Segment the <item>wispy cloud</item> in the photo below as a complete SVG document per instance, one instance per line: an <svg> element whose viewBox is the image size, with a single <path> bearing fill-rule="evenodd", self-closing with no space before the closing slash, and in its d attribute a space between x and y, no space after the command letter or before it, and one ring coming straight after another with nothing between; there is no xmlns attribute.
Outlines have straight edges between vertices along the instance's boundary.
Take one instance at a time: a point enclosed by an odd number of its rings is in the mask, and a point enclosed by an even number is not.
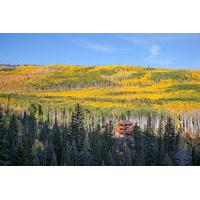
<svg viewBox="0 0 200 200"><path fill-rule="evenodd" d="M110 53L114 51L114 48L111 46L106 45L104 44L100 44L88 42L82 42L81 45L82 47L93 50L107 53Z"/></svg>
<svg viewBox="0 0 200 200"><path fill-rule="evenodd" d="M164 38L159 35L152 35L148 36L144 34L140 35L136 35L138 34L134 35L128 35L123 37L123 35L121 38L126 40L134 45L141 46L139 47L143 48L147 55L144 59L148 65L167 66L171 65L173 60L172 58L167 58L166 55L163 55L162 50L163 41L164 42L169 41L170 38L166 37L168 36L164 37Z"/></svg>
<svg viewBox="0 0 200 200"><path fill-rule="evenodd" d="M149 49L149 54L146 58L145 60L150 64L162 66L169 66L172 62L173 59L171 58L167 58L162 55L161 49L160 45L156 44L153 44Z"/></svg>
<svg viewBox="0 0 200 200"><path fill-rule="evenodd" d="M118 37L119 37L135 44L143 46L150 45L153 43L166 44L173 43L178 41L195 40L200 38L200 34L199 33L195 34L179 34L173 33L167 34L157 33L159 34L154 33L150 34L141 33L137 34L135 33L133 34L128 34L120 35L119 33Z"/></svg>
<svg viewBox="0 0 200 200"><path fill-rule="evenodd" d="M135 45L136 45L140 46L145 47L149 46L149 42L144 38L141 37L137 35L133 35L127 34L129 35L118 35L118 38L122 39L126 41Z"/></svg>
<svg viewBox="0 0 200 200"><path fill-rule="evenodd" d="M156 44L155 44L151 46L149 50L150 51L150 55L153 56L155 56L159 54L160 52L160 46Z"/></svg>

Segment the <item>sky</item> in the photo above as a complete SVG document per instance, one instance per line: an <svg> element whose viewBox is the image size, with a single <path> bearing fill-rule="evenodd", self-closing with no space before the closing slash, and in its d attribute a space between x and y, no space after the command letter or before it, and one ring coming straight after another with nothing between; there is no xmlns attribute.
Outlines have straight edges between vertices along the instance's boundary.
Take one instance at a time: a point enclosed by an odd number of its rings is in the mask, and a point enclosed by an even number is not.
<svg viewBox="0 0 200 200"><path fill-rule="evenodd" d="M161 67L185 69L200 69L200 34L139 34L96 34L78 33L54 34L56 33L48 34L19 34L0 34L0 63L13 64L35 64L39 65L58 64L92 65L129 65L149 67Z"/></svg>

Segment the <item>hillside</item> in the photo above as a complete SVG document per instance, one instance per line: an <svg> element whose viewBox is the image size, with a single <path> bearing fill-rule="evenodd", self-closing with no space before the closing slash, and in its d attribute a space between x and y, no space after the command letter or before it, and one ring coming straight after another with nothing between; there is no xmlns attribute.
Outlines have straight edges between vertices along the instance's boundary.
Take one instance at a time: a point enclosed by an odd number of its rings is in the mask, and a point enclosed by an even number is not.
<svg viewBox="0 0 200 200"><path fill-rule="evenodd" d="M200 165L200 70L184 70L149 68L130 66L65 66L56 65L52 66L8 66L0 68L0 135L2 147L0 151L0 165L64 165L71 166L82 165L91 166L108 165L112 166L119 165L125 166L178 165Z"/></svg>
<svg viewBox="0 0 200 200"><path fill-rule="evenodd" d="M2 105L9 103L11 107L19 111L24 109L31 103L39 103L47 107L54 108L60 108L64 107L69 108L73 107L75 103L79 103L90 110L99 110L106 113L112 109L112 113L123 113L127 111L136 112L140 110L147 111L167 111L178 113L182 111L192 111L200 108L200 70L181 70L154 68L148 68L129 66L65 66L55 65L53 66L18 66L9 70L0 69L0 100Z"/></svg>

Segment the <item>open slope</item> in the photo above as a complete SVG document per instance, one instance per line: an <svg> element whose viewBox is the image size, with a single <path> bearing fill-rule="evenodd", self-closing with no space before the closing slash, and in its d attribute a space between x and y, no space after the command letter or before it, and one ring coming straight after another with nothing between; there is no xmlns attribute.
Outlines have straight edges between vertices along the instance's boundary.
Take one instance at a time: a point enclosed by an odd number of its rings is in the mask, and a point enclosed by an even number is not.
<svg viewBox="0 0 200 200"><path fill-rule="evenodd" d="M50 66L18 66L9 70L0 69L0 101L3 106L8 105L18 111L26 109L31 103L38 103L51 109L72 108L77 102L92 111L108 113L112 111L113 114L118 113L144 111L158 112L158 111L178 113L184 111L194 111L200 109L200 70L183 70L152 68L147 68L132 66L75 66L54 65Z"/></svg>

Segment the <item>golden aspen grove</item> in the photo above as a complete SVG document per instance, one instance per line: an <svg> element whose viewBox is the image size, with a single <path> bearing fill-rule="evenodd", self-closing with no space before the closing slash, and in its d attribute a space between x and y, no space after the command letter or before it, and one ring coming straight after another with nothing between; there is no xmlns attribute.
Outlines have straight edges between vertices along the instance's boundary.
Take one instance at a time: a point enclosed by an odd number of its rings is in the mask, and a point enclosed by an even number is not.
<svg viewBox="0 0 200 200"><path fill-rule="evenodd" d="M136 112L142 110L158 112L163 111L177 114L186 111L194 111L200 109L200 70L183 70L160 68L148 68L133 66L83 66L53 65L51 66L20 66L10 69L4 69L2 65L0 72L0 95L1 105L5 106L9 103L9 107L17 111L25 110L31 103L38 103L47 108L54 109L71 108L77 103L94 112L106 112L112 110L113 113L124 113L127 111Z"/></svg>

